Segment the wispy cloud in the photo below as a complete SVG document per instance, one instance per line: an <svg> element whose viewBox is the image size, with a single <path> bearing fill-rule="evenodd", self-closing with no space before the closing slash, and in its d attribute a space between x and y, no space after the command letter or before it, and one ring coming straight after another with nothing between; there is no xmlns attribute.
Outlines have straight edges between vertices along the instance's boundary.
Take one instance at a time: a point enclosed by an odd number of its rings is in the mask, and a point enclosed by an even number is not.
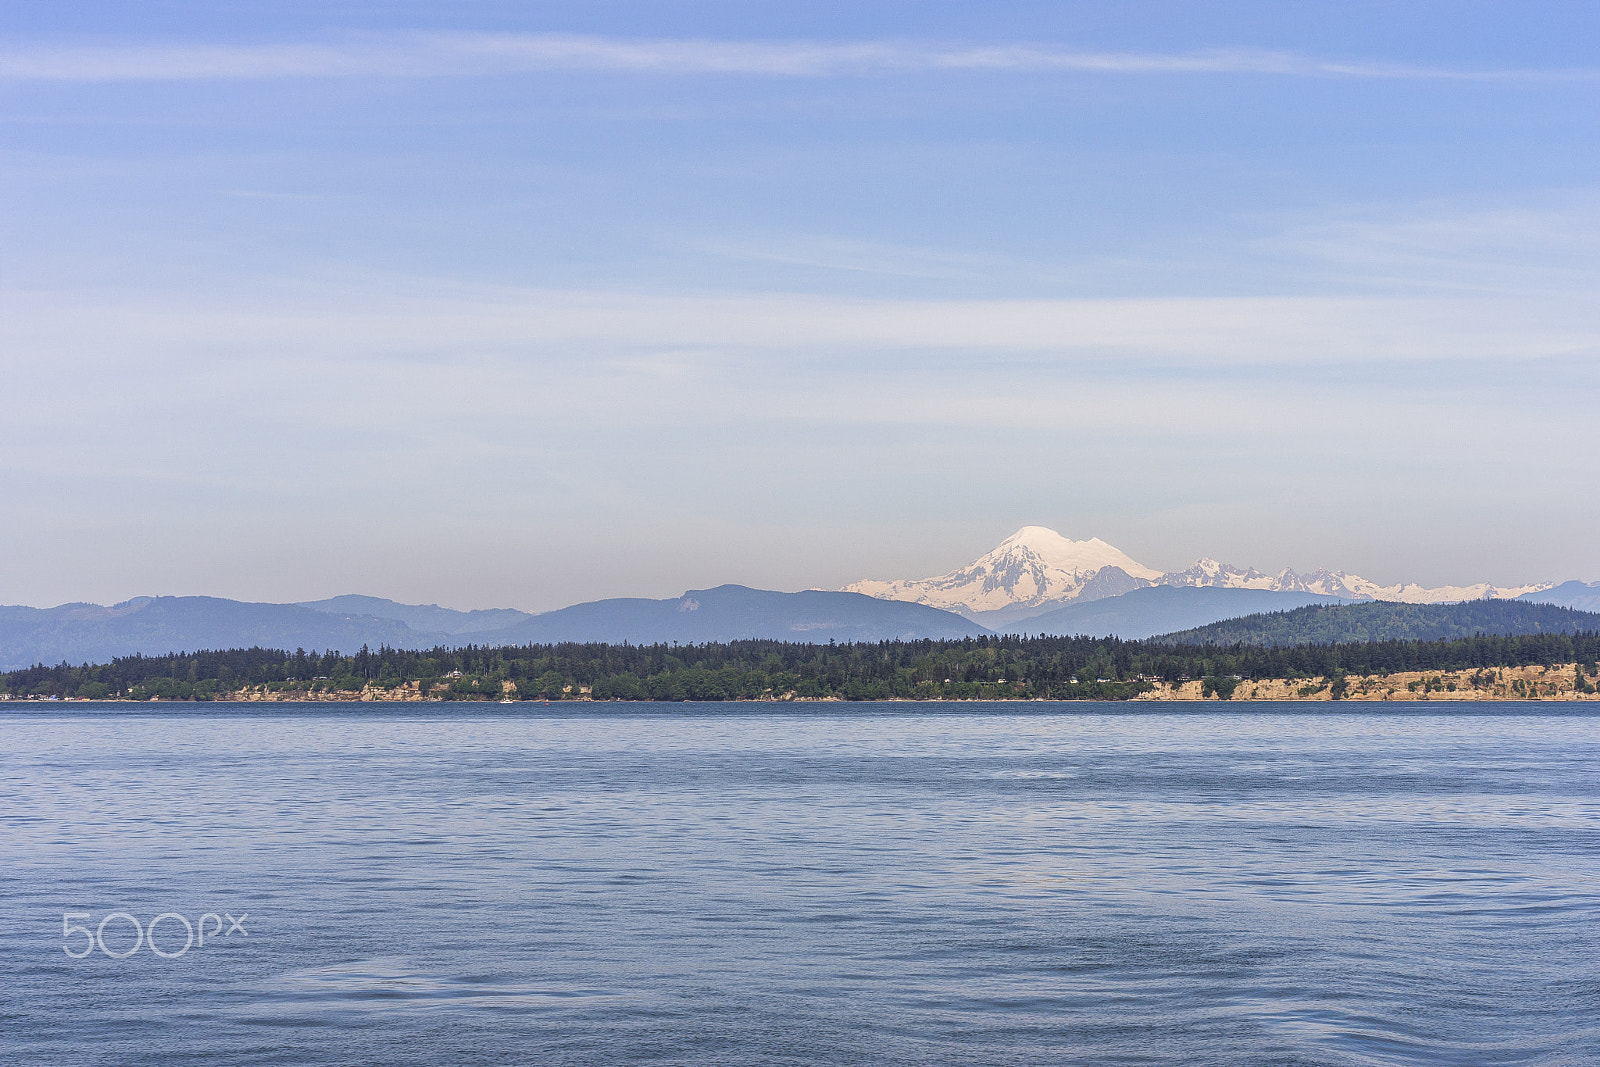
<svg viewBox="0 0 1600 1067"><path fill-rule="evenodd" d="M1379 288L1389 292L1452 291L1497 295L1542 293L1553 299L1563 294L1576 303L1587 303L1600 277L1600 203L1593 195L1551 194L1519 204L1478 206L1424 205L1299 223L1263 243L1263 247L1309 266L1319 264L1370 289Z"/></svg>
<svg viewBox="0 0 1600 1067"><path fill-rule="evenodd" d="M257 359L284 352L314 353L318 360L453 362L498 358L601 364L663 354L705 353L709 367L788 365L797 359L904 369L937 353L952 366L1007 363L1072 365L1112 360L1152 368L1220 371L1244 367L1322 366L1589 358L1600 349L1600 316L1587 304L1533 297L1489 298L1284 297L1037 300L882 300L790 295L671 295L488 288L446 293L389 288L247 302L161 299L153 296L6 290L7 322L0 335L15 371L78 360L109 367L196 351L206 363L223 358Z"/></svg>
<svg viewBox="0 0 1600 1067"><path fill-rule="evenodd" d="M1589 80L1600 76L1600 69L1464 69L1328 59L1275 51L1228 49L1175 53L1081 51L1030 44L980 46L893 42L800 42L633 39L555 34L456 34L391 35L332 43L241 45L11 45L0 49L0 81L229 80L358 77L428 77L547 71L637 72L670 75L736 75L778 77L811 77L929 72L1048 72L1109 74L1230 75L1423 80Z"/></svg>
<svg viewBox="0 0 1600 1067"><path fill-rule="evenodd" d="M698 242L700 248L713 255L745 262L889 277L971 281L1002 266L1015 266L999 256L955 252L931 247L906 245L823 234L789 233Z"/></svg>
<svg viewBox="0 0 1600 1067"><path fill-rule="evenodd" d="M1068 508L1090 530L1112 518L1174 538L1199 538L1189 504L1220 509L1202 517L1222 543L1240 513L1306 557L1447 579L1446 566L1504 581L1593 572L1593 411L1600 324L1591 303L1482 298L950 301L546 291L375 277L365 282L231 285L225 295L0 290L0 365L11 406L0 428L0 471L15 513L37 517L13 527L8 599L60 603L62 575L98 574L102 586L227 592L238 574L345 589L381 556L389 574L457 574L457 594L497 604L518 581L539 606L745 577L756 584L838 584L872 571L846 552L803 544L732 576L724 545L749 523L944 522L953 498ZM596 548L596 539L645 515L673 537L704 530L705 546ZM1464 529L1531 546L1485 569ZM1540 537L1526 537L1526 514L1541 516ZM667 551L640 567L639 551Z"/></svg>

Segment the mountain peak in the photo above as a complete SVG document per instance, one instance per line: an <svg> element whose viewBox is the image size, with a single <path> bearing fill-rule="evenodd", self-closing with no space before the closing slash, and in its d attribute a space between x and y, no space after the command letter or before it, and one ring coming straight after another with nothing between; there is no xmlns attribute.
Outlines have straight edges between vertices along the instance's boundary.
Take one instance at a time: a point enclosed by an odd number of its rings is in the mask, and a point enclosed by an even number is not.
<svg viewBox="0 0 1600 1067"><path fill-rule="evenodd" d="M1015 533L1001 542L996 550L1012 545L1024 545L1032 547L1048 547L1083 544L1106 545L1099 537L1081 542L1074 541L1054 530L1043 526L1023 526Z"/></svg>
<svg viewBox="0 0 1600 1067"><path fill-rule="evenodd" d="M1161 573L1139 563L1098 537L1078 542L1043 526L1025 526L969 565L943 575L921 580L861 581L845 588L884 599L907 600L955 611L985 611L1019 604L1034 605L1077 597L1101 571L1114 568L1115 588L1151 584Z"/></svg>
<svg viewBox="0 0 1600 1067"><path fill-rule="evenodd" d="M1162 573L1141 565L1102 539L1074 540L1044 526L1024 526L968 566L931 579L889 581L865 580L846 586L846 590L885 599L912 601L962 613L1031 608L1118 595L1144 586L1211 587L1314 594L1348 600L1385 600L1418 603L1440 603L1491 598L1510 599L1550 590L1552 582L1500 588L1486 583L1428 588L1411 582L1384 586L1344 571L1323 569L1300 574L1286 567L1277 576L1203 557L1185 570Z"/></svg>
<svg viewBox="0 0 1600 1067"><path fill-rule="evenodd" d="M1031 552L1050 566L1081 573L1087 576L1103 567L1115 566L1134 576L1154 580L1161 573L1139 564L1120 550L1097 537L1086 540L1073 540L1050 528L1039 526L1024 526L974 563L1003 560L1022 552Z"/></svg>

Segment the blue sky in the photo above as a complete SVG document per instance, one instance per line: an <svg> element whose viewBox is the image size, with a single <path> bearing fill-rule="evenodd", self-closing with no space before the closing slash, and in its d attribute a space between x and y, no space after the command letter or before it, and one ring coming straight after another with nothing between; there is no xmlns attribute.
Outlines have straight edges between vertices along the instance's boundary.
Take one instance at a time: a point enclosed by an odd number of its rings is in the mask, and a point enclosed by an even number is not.
<svg viewBox="0 0 1600 1067"><path fill-rule="evenodd" d="M286 601L354 591L461 606L549 607L613 594L664 596L726 580L784 589L933 573L963 562L1026 523L1107 539L1153 567L1178 568L1205 554L1261 569L1339 567L1385 582L1600 578L1597 436L1600 250L1600 10L1572 4L574 4L12 4L0 18L0 349L9 388L0 433L0 602L41 604L179 592Z"/></svg>

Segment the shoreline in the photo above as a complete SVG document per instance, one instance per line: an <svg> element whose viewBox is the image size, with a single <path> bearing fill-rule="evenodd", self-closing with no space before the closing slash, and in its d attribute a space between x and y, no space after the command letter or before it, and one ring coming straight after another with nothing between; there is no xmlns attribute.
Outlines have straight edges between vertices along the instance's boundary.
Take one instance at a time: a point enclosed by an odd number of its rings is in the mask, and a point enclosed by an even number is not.
<svg viewBox="0 0 1600 1067"><path fill-rule="evenodd" d="M1014 695L970 697L896 697L854 702L840 696L800 696L791 692L755 698L729 698L718 701L596 700L586 692L564 695L560 700L513 699L515 705L646 703L666 705L680 703L777 704L808 703L1144 703L1219 704L1340 702L1345 703L1573 703L1600 702L1600 692L1581 692L1576 687L1577 663L1548 666L1506 667L1475 670L1402 672L1388 674L1343 676L1343 694L1335 696L1336 677L1285 679L1225 679L1234 686L1229 698L1205 690L1219 681L1188 680L1175 685L1147 679L1150 689L1122 700ZM56 698L2 695L0 703L32 704L51 703L183 704L198 703L354 703L501 704L492 697L477 699L424 690L415 682L393 687L314 691L256 686L220 693L208 701L165 697ZM506 697L515 691L507 682Z"/></svg>

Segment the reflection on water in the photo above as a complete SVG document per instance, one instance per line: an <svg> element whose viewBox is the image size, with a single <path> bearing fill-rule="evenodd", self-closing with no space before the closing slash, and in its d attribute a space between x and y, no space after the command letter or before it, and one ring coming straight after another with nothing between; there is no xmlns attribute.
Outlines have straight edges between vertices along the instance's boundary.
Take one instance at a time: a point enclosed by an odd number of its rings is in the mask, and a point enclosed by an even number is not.
<svg viewBox="0 0 1600 1067"><path fill-rule="evenodd" d="M0 713L1 1059L38 1064L852 1063L1585 1064L1597 1062L1599 1020L1600 717L1544 705L1449 713L1418 707L1312 713L1296 707L1175 713L1039 704L1014 706L464 708L30 708ZM102 938L118 954L160 914L159 946L171 955L201 915L250 916L238 930L164 959L143 948L117 960L93 947L96 925L116 911Z"/></svg>
<svg viewBox="0 0 1600 1067"><path fill-rule="evenodd" d="M274 1005L286 1011L314 1010L334 1011L365 1007L387 1010L400 1006L423 1008L438 1006L496 1007L517 1004L546 1006L579 1000L618 999L618 994L556 986L541 988L536 985L506 982L491 975L427 973L403 958L391 957L320 966L286 974L263 985L267 997L252 1006L255 1011L270 1011Z"/></svg>

